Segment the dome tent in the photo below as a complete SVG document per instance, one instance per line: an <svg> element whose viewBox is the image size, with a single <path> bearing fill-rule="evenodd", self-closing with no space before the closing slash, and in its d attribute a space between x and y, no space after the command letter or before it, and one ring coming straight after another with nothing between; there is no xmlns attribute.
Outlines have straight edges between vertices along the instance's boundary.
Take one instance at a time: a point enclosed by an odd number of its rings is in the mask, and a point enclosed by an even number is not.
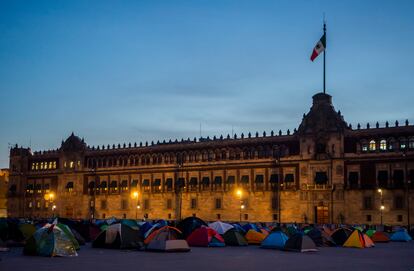
<svg viewBox="0 0 414 271"><path fill-rule="evenodd" d="M287 240L288 240L288 236L284 233L281 231L273 231L263 240L261 244L261 248L281 249L283 249Z"/></svg>
<svg viewBox="0 0 414 271"><path fill-rule="evenodd" d="M224 239L214 230L208 227L204 226L201 227L195 230L187 237L187 241L190 246L209 247L224 247L225 245Z"/></svg>
<svg viewBox="0 0 414 271"><path fill-rule="evenodd" d="M140 232L124 224L120 223L116 223L109 226L99 234L97 238L93 241L92 246L96 248L102 248L125 249L131 249L135 248L140 249L143 245L141 237Z"/></svg>
<svg viewBox="0 0 414 271"><path fill-rule="evenodd" d="M226 245L231 246L247 246L248 244L248 243L244 236L238 231L234 228L225 232L224 236L223 234L223 238L224 240Z"/></svg>
<svg viewBox="0 0 414 271"><path fill-rule="evenodd" d="M318 251L315 244L310 237L306 236L301 233L294 233L286 242L284 248L284 250L290 251L301 252L311 252Z"/></svg>
<svg viewBox="0 0 414 271"><path fill-rule="evenodd" d="M37 230L27 241L23 251L25 255L52 256L77 256L76 250L74 245L71 240L66 233L55 224L46 224L45 226Z"/></svg>
<svg viewBox="0 0 414 271"><path fill-rule="evenodd" d="M168 226L165 226L151 233L145 240L146 248L148 251L171 252L187 252L191 250L186 240L181 239L182 232L176 228Z"/></svg>

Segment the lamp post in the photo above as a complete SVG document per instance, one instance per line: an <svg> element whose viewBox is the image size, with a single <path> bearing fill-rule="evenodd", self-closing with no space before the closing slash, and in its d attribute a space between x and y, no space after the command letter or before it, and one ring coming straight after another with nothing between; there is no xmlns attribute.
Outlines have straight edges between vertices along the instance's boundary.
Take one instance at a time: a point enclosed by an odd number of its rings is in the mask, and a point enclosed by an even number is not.
<svg viewBox="0 0 414 271"><path fill-rule="evenodd" d="M380 194L380 223L382 227L383 225L383 212L385 208L383 200L383 193L382 189L378 189L378 193Z"/></svg>
<svg viewBox="0 0 414 271"><path fill-rule="evenodd" d="M241 189L238 189L236 192L236 193L239 198L240 215L240 223L242 220L242 210L246 207L243 204L242 197L243 193Z"/></svg>
<svg viewBox="0 0 414 271"><path fill-rule="evenodd" d="M136 200L135 209L135 218L137 221L137 214L139 208L140 210L140 204L139 206L138 201L139 193L136 191L135 191L131 193L131 197Z"/></svg>

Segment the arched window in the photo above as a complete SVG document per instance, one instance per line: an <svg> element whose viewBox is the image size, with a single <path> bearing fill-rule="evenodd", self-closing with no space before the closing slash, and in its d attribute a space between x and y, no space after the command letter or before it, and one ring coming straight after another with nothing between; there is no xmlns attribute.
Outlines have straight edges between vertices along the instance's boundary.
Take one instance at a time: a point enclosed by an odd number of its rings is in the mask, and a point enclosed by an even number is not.
<svg viewBox="0 0 414 271"><path fill-rule="evenodd" d="M387 150L387 144L386 139L385 141L384 139L380 141L380 150L383 151Z"/></svg>
<svg viewBox="0 0 414 271"><path fill-rule="evenodd" d="M369 150L371 151L375 151L376 149L376 144L375 140L371 140L369 143Z"/></svg>

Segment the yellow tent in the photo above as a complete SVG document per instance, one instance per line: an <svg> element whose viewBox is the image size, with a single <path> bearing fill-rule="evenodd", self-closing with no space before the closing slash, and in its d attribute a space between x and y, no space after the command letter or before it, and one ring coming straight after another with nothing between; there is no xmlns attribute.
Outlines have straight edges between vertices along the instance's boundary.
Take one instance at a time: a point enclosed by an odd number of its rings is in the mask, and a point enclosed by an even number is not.
<svg viewBox="0 0 414 271"><path fill-rule="evenodd" d="M354 230L343 245L343 247L347 247L362 248L366 248L363 234L359 231L358 230ZM367 238L369 238L368 235Z"/></svg>
<svg viewBox="0 0 414 271"><path fill-rule="evenodd" d="M252 244L256 245L260 245L263 240L266 236L262 233L260 233L254 230L250 229L246 234L245 237L249 245Z"/></svg>

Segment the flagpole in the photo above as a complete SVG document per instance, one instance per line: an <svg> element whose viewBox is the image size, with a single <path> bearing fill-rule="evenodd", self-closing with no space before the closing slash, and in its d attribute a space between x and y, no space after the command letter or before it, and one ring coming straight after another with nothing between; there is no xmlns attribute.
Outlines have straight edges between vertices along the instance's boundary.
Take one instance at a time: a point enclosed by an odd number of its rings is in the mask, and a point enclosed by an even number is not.
<svg viewBox="0 0 414 271"><path fill-rule="evenodd" d="M326 67L326 62L325 57L326 59L326 48L325 48L323 56L323 93L326 94L326 71L325 73ZM326 24L324 20L324 25L323 27L325 39L326 39Z"/></svg>

